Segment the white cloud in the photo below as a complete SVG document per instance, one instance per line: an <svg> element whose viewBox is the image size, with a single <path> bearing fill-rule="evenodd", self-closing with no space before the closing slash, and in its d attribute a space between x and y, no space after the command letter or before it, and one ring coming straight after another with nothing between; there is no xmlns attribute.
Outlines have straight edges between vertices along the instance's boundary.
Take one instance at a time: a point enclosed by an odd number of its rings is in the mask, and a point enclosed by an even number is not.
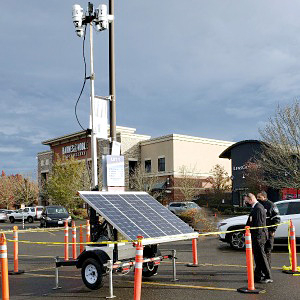
<svg viewBox="0 0 300 300"><path fill-rule="evenodd" d="M21 148L10 146L3 146L5 147L0 147L0 152L3 153L18 153L23 152L23 149Z"/></svg>

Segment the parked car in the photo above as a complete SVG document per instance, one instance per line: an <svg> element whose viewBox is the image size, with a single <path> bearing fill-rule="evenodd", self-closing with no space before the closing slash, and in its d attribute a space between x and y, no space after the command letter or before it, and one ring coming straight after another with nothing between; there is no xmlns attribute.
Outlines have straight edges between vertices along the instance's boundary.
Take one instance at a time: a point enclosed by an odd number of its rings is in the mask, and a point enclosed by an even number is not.
<svg viewBox="0 0 300 300"><path fill-rule="evenodd" d="M7 214L7 210L4 209L0 209L0 222L6 222L8 219Z"/></svg>
<svg viewBox="0 0 300 300"><path fill-rule="evenodd" d="M181 213L191 209L196 209L200 210L201 208L194 202L171 202L168 207L168 209L172 212L177 215L181 214Z"/></svg>
<svg viewBox="0 0 300 300"><path fill-rule="evenodd" d="M24 221L28 221L28 223L32 223L34 220L36 214L35 212L35 208L33 207L25 207L24 209L20 209L15 211L9 212L7 215L11 223L13 223L16 221L22 221L24 218Z"/></svg>
<svg viewBox="0 0 300 300"><path fill-rule="evenodd" d="M279 201L275 203L279 211L281 222L285 222L291 219L294 225L295 225L297 242L300 243L300 199L289 200ZM222 220L218 223L218 228L220 232L225 231L229 231L244 228L248 218L248 215L244 215L242 216L235 217ZM221 241L229 243L232 248L237 249L244 249L245 245L244 231L238 231L240 232L227 233L223 233L219 234L219 238ZM287 245L288 241L288 224L284 224L277 227L274 240L274 244L283 244Z"/></svg>
<svg viewBox="0 0 300 300"><path fill-rule="evenodd" d="M67 210L62 206L57 206L48 206L43 209L41 216L40 223L40 227L62 226L63 226L66 220L68 221L68 225L71 226L72 219Z"/></svg>

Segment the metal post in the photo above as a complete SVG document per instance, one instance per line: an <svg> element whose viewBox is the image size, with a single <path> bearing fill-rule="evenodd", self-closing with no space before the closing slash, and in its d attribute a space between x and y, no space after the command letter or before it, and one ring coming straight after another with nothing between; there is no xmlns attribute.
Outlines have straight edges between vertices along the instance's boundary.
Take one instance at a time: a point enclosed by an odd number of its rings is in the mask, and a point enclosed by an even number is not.
<svg viewBox="0 0 300 300"><path fill-rule="evenodd" d="M117 297L113 295L113 283L112 278L113 264L112 260L108 260L107 268L109 269L109 294L111 294L107 297L105 298L109 299Z"/></svg>
<svg viewBox="0 0 300 300"><path fill-rule="evenodd" d="M179 280L179 279L176 278L176 250L172 250L172 257L173 255L172 259L173 273L173 279L170 281L175 282Z"/></svg>
<svg viewBox="0 0 300 300"><path fill-rule="evenodd" d="M91 141L91 145L92 167L92 188L95 188L98 184L98 178L97 157L97 141L94 130L94 97L95 93L94 88L94 77L95 77L94 73L93 52L93 27L91 22L90 25L90 31L89 29L90 37L90 86L91 108L91 120L92 126Z"/></svg>
<svg viewBox="0 0 300 300"><path fill-rule="evenodd" d="M116 141L116 101L115 80L115 65L114 44L114 20L112 20L112 21L109 25L109 80L109 90L111 98L110 105L110 130L111 142ZM114 0L109 0L109 13L110 15L114 15Z"/></svg>
<svg viewBox="0 0 300 300"><path fill-rule="evenodd" d="M25 225L24 214L22 211L22 226L24 230Z"/></svg>
<svg viewBox="0 0 300 300"><path fill-rule="evenodd" d="M52 290L61 289L61 287L59 285L59 279L58 268L56 264L57 262L58 258L59 257L55 257L55 265L56 265L55 272L55 287L51 289L54 289Z"/></svg>

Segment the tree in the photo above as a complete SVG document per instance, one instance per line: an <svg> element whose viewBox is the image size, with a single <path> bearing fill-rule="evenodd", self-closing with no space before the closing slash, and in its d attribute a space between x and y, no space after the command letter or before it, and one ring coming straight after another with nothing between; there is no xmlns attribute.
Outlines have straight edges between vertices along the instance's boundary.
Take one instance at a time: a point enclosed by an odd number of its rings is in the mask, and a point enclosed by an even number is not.
<svg viewBox="0 0 300 300"><path fill-rule="evenodd" d="M58 157L53 165L51 173L48 180L46 184L46 190L47 196L52 204L62 205L69 209L73 209L77 207L81 201L77 195L78 190L85 190L90 189L89 184L87 178L88 178L85 163L77 160L73 157L67 158L69 159Z"/></svg>
<svg viewBox="0 0 300 300"><path fill-rule="evenodd" d="M131 190L139 191L143 191L147 192L157 199L160 195L161 196L162 192L160 191L155 190L155 187L159 181L159 180L158 176L153 176L153 174L150 175L144 171L144 169L140 163L130 172L129 186L130 185Z"/></svg>
<svg viewBox="0 0 300 300"><path fill-rule="evenodd" d="M209 173L213 174L211 176L207 178L207 182L209 182L211 186L212 187L208 190L212 197L213 201L216 201L218 204L220 200L221 200L225 198L226 193L230 192L231 190L231 180L228 174L225 170L223 166L216 164Z"/></svg>
<svg viewBox="0 0 300 300"><path fill-rule="evenodd" d="M262 190L266 190L266 187L264 177L264 173L262 168L261 165L255 162L250 161L246 163L245 175L247 182L248 188L250 192L256 194Z"/></svg>
<svg viewBox="0 0 300 300"><path fill-rule="evenodd" d="M263 146L262 153L259 158L257 158L256 163L261 166L264 173L264 183L268 186L278 189L287 188L286 187L300 189L300 108L299 101L295 101L293 104L282 107L278 106L275 115L269 119L268 124L262 129L260 129L260 134L264 143Z"/></svg>
<svg viewBox="0 0 300 300"><path fill-rule="evenodd" d="M199 194L200 182L200 181L197 175L196 166L192 167L188 167L184 165L183 165L179 167L179 176L176 180L176 185L180 190L183 196L184 200L189 201L187 200L192 200Z"/></svg>
<svg viewBox="0 0 300 300"><path fill-rule="evenodd" d="M13 191L14 189L14 199L15 205L18 205L25 204L25 206L36 204L38 203L38 197L39 191L37 182L33 180L28 176L23 176L18 174L14 176L14 186Z"/></svg>
<svg viewBox="0 0 300 300"><path fill-rule="evenodd" d="M6 176L5 172L3 170L0 179L0 205L3 207L7 208L7 209L14 204L14 190L13 177L11 176Z"/></svg>

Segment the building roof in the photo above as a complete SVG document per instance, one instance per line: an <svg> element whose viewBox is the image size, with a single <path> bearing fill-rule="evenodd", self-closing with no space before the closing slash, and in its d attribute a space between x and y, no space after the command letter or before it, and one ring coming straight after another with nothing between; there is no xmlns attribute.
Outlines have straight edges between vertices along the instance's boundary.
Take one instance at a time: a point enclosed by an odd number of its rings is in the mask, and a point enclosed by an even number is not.
<svg viewBox="0 0 300 300"><path fill-rule="evenodd" d="M141 145L146 145L155 143L164 142L172 140L176 140L189 142L193 142L207 144L211 144L223 146L230 146L235 143L234 142L205 138L198 137L185 135L177 134L171 134L167 135L154 138L149 139L142 142L141 141Z"/></svg>
<svg viewBox="0 0 300 300"><path fill-rule="evenodd" d="M42 142L43 145L52 145L50 144L65 142L66 140L70 140L77 139L86 135L86 130L81 130L83 131L80 131L65 135L61 136L51 139L47 140ZM135 134L136 130L135 128L126 127L120 126L116 126L116 133L119 134L119 133L127 135L134 135L137 137L140 137L144 139L146 138L150 138L150 136L146 136L137 134ZM109 125L108 127L108 132L109 130Z"/></svg>
<svg viewBox="0 0 300 300"><path fill-rule="evenodd" d="M262 144L260 145L264 144L264 142L257 140L242 140L244 141L240 141L232 145L223 151L219 156L219 158L226 158L231 159L231 153L232 149L233 149L243 144L253 143Z"/></svg>

